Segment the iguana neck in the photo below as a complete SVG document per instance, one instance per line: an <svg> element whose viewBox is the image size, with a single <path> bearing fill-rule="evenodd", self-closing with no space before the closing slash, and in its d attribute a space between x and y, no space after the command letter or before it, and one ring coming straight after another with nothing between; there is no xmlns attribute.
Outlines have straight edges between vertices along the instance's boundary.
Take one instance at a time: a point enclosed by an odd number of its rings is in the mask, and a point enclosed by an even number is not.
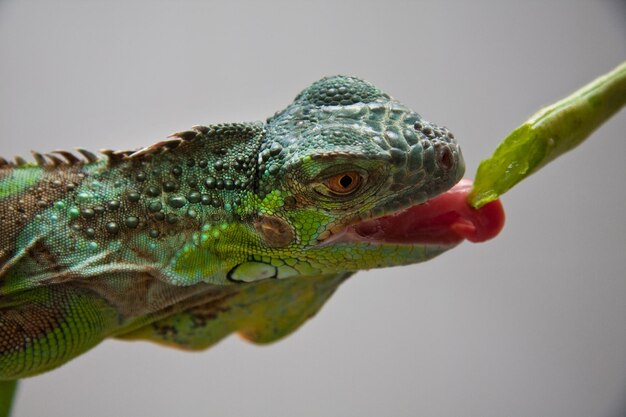
<svg viewBox="0 0 626 417"><path fill-rule="evenodd" d="M102 172L99 179L111 175L110 181L123 181L128 189L123 192L129 203L142 213L146 219L161 221L163 216L166 223L177 223L185 219L194 219L200 222L213 220L232 221L252 214L252 207L242 203L256 193L259 149L265 135L262 123L238 123L195 128L195 138L183 131L176 136L185 138L181 141L163 142L147 151L132 155L112 172Z"/></svg>
<svg viewBox="0 0 626 417"><path fill-rule="evenodd" d="M9 237L17 244L6 244L0 260L15 255L15 248L38 245L49 252L50 265L35 264L32 277L47 275L54 265L90 265L84 275L97 275L110 268L127 268L135 264L135 269L160 271L166 281L188 285L215 275L221 280L230 266L230 258L242 251L229 248L229 242L238 242L232 234L240 233L256 214L258 155L265 133L262 123L231 124L195 127L194 133L180 132L171 139L138 151L104 152L109 158L92 161L75 161L53 166L49 164L4 166L3 188L15 191L15 197L0 201L26 216L10 223ZM201 256L207 259L205 271L186 266L188 256ZM187 247L196 247L197 253L188 253ZM18 262L30 262L29 254ZM33 201L24 199L23 195L32 196Z"/></svg>

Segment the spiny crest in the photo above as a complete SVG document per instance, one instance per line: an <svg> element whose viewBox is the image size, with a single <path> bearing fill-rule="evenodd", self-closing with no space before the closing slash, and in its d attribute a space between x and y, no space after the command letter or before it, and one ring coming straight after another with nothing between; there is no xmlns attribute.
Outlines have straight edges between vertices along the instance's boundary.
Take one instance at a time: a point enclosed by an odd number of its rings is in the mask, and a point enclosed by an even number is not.
<svg viewBox="0 0 626 417"><path fill-rule="evenodd" d="M80 157L69 151L63 150L57 150L44 154L35 151L31 151L34 161L36 166L45 167L72 166L79 164L98 162L98 158L94 153L82 148L75 148ZM18 155L14 157L13 161L0 157L0 168L8 166L9 167L20 167L29 165L33 165L24 158Z"/></svg>
<svg viewBox="0 0 626 417"><path fill-rule="evenodd" d="M164 140L151 145L128 153L129 154L123 156L128 159L136 159L164 153L175 149L183 143L190 142L200 139L210 140L218 137L223 139L230 138L242 140L259 133L260 127L258 124L250 123L225 123L208 126L200 125L195 125L189 130L172 133Z"/></svg>
<svg viewBox="0 0 626 417"><path fill-rule="evenodd" d="M210 126L197 125L188 130L176 132L168 136L166 140L160 141L144 148L129 150L120 150L102 149L98 152L105 156L110 164L114 164L129 159L136 159L150 155L160 154L176 148L182 143L186 141L191 141L200 138L207 138L216 134L228 133L233 125L225 124ZM21 156L15 156L13 160L8 160L0 156L0 167L21 167L29 165L33 165L44 167L75 166L74 165L97 162L99 159L97 155L83 148L75 148L78 155L66 150L56 150L45 154L35 151L31 151L34 160L34 164Z"/></svg>
<svg viewBox="0 0 626 417"><path fill-rule="evenodd" d="M124 158L132 159L136 159L150 155L160 154L176 148L182 143L186 141L192 141L196 139L208 137L214 128L222 125L220 125L209 127L210 126L195 125L189 130L176 132L169 135L165 140L157 142L153 144L143 148L131 151L124 155Z"/></svg>

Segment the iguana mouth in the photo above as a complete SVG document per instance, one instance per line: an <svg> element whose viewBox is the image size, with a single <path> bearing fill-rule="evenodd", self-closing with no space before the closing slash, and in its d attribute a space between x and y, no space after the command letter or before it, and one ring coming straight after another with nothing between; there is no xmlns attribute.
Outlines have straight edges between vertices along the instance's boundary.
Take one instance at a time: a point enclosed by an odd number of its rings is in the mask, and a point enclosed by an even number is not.
<svg viewBox="0 0 626 417"><path fill-rule="evenodd" d="M467 202L467 198L472 186L472 180L463 179L448 191L426 202L412 206L399 211L376 218L364 220L348 226L340 232L330 237L324 244L333 243L364 242L385 244L389 243L413 245L421 244L442 245L455 245L466 239L473 242L483 242L496 236L504 225L505 216L502 204L497 200L478 209L472 208Z"/></svg>

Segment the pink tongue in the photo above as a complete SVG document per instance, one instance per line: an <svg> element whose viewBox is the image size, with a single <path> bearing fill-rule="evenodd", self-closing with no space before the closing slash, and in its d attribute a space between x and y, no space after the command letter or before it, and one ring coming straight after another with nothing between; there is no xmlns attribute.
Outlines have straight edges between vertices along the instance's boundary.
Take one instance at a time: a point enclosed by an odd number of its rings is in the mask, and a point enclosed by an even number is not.
<svg viewBox="0 0 626 417"><path fill-rule="evenodd" d="M414 206L397 214L359 223L353 226L356 233L362 238L384 242L414 244L422 243L427 244L455 244L465 239L474 242L482 242L497 236L504 224L504 211L499 199L476 210L467 203L467 198L472 186L472 180L464 179L448 191L437 197L422 204Z"/></svg>

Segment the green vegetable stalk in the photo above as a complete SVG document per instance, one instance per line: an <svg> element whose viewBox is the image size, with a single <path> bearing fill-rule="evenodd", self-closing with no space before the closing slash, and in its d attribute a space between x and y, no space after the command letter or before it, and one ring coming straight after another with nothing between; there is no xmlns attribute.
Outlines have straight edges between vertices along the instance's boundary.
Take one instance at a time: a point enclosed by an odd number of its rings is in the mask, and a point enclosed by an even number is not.
<svg viewBox="0 0 626 417"><path fill-rule="evenodd" d="M17 381L13 380L14 381L0 381L0 417L6 417L10 415L11 407L13 398L15 394L17 387Z"/></svg>
<svg viewBox="0 0 626 417"><path fill-rule="evenodd" d="M490 158L481 162L476 173L474 185L469 197L469 202L474 208L478 208L496 199L526 177L562 154L572 149L581 143L595 130L626 104L626 62L607 74L598 78L569 96L549 106L542 109L508 135L500 144Z"/></svg>

